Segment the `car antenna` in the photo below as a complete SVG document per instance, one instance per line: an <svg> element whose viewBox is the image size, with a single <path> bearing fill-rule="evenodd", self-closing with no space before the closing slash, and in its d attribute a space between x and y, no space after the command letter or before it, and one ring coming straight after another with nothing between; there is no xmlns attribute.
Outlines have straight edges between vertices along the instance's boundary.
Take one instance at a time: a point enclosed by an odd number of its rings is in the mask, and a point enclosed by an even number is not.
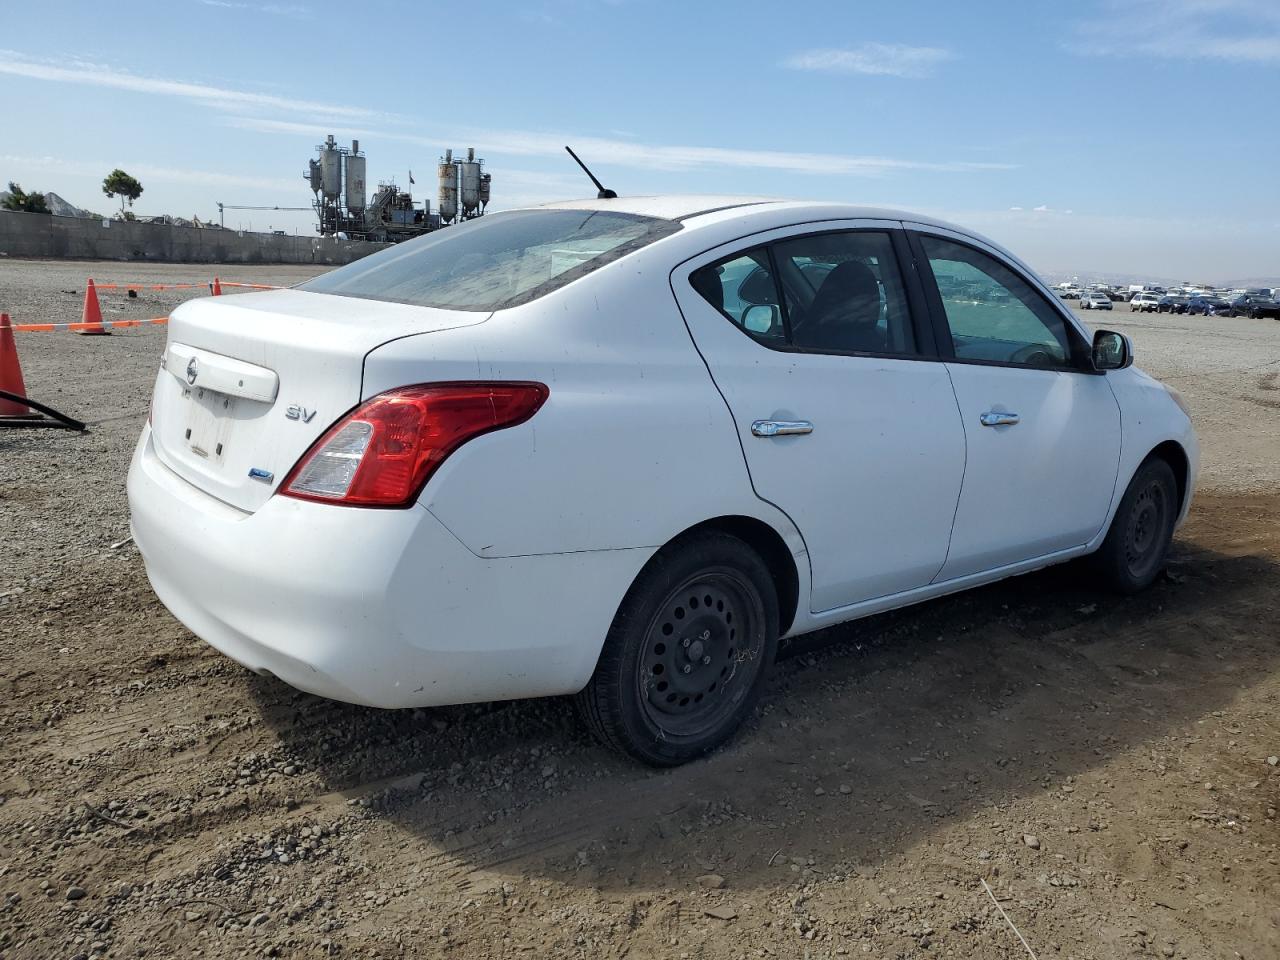
<svg viewBox="0 0 1280 960"><path fill-rule="evenodd" d="M615 191L605 188L601 183L571 148L566 145L565 149L591 180L598 190L597 199L616 199L617 195Z"/></svg>

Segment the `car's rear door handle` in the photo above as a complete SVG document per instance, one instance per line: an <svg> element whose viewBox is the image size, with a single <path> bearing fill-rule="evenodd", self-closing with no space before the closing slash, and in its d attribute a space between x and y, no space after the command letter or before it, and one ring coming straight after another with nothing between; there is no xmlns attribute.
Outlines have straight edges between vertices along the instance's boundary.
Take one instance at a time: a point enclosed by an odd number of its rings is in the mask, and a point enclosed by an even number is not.
<svg viewBox="0 0 1280 960"><path fill-rule="evenodd" d="M782 436L805 435L812 433L814 428L812 423L808 421L789 421L755 420L751 426L751 432L755 437L769 438Z"/></svg>
<svg viewBox="0 0 1280 960"><path fill-rule="evenodd" d="M980 421L983 426L992 427L1004 425L1017 425L1020 421L1020 416L1014 413L998 412L985 412L980 415Z"/></svg>

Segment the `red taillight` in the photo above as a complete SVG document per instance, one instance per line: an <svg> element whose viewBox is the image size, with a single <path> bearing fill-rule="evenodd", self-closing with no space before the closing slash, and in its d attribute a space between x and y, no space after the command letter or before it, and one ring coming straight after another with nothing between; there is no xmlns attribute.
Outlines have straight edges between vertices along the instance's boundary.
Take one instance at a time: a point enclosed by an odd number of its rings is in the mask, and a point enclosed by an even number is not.
<svg viewBox="0 0 1280 960"><path fill-rule="evenodd" d="M282 495L319 502L368 507L406 507L412 504L435 469L458 447L477 436L523 423L535 414L550 394L545 384L525 382L472 382L417 385L398 389L373 397L333 425L302 457L280 486Z"/></svg>

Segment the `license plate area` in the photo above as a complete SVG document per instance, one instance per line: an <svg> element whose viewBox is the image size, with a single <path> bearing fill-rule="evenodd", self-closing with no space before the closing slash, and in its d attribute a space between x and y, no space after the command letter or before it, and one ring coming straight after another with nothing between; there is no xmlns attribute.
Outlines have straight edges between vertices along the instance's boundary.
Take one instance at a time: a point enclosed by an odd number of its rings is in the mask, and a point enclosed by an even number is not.
<svg viewBox="0 0 1280 960"><path fill-rule="evenodd" d="M184 437L184 444L195 455L212 463L221 464L227 456L236 417L238 398L202 388L188 388L183 391L186 410Z"/></svg>

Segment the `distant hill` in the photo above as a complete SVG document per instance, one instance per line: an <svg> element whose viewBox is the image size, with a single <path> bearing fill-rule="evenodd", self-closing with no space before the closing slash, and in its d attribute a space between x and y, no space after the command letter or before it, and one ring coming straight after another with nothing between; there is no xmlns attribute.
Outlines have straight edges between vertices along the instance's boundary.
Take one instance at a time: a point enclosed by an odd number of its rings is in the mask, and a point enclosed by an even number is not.
<svg viewBox="0 0 1280 960"><path fill-rule="evenodd" d="M1164 287L1178 286L1185 282L1201 283L1212 282L1214 286L1225 288L1262 287L1273 288L1280 285L1280 276L1240 278L1236 277L1225 280L1215 277L1208 278L1195 276L1180 278L1160 276L1114 273L1115 272L1080 270L1075 271L1048 270L1038 271L1040 276L1051 284L1078 279L1082 283L1104 283L1122 286L1135 283L1157 284Z"/></svg>

